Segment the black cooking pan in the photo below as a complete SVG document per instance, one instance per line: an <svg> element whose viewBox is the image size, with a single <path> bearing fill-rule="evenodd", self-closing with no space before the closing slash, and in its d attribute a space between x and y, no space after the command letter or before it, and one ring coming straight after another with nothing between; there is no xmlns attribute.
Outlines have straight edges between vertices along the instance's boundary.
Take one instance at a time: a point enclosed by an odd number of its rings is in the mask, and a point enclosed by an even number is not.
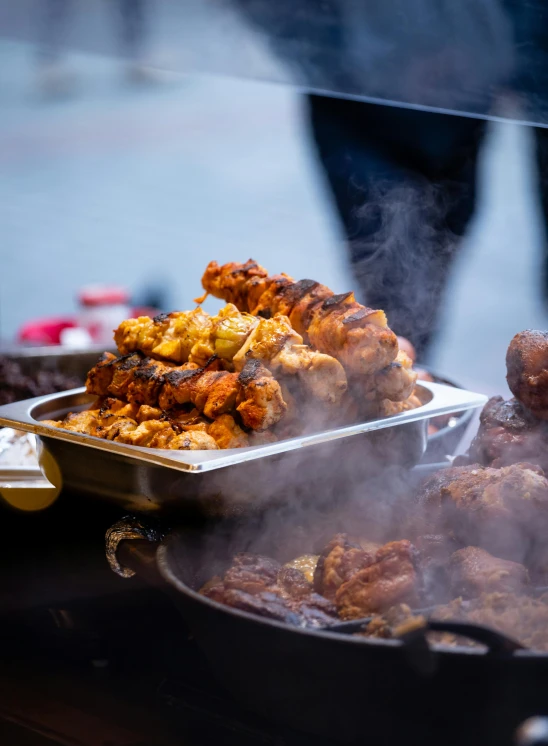
<svg viewBox="0 0 548 746"><path fill-rule="evenodd" d="M329 632L304 630L228 608L198 594L197 589L209 578L221 572L237 550L250 548L245 542L246 531L214 525L174 532L155 551L155 544L124 541L119 548L120 561L157 582L160 577L206 655L219 682L241 703L266 717L296 729L348 744L392 744L399 743L448 745L476 744L511 745L516 727L529 716L548 714L548 655L525 651L507 652L506 638L470 625L469 636L489 645L483 648L429 648L424 636L416 633L408 640L373 640ZM275 541L269 536L263 550L271 555L276 555ZM252 550L260 550L260 541L254 540Z"/></svg>

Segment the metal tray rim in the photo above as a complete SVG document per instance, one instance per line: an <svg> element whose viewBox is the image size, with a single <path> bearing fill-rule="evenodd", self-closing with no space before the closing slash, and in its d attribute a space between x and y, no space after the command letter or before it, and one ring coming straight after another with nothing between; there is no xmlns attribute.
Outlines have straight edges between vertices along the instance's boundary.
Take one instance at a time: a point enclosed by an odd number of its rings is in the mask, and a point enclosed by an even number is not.
<svg viewBox="0 0 548 746"><path fill-rule="evenodd" d="M487 401L487 396L443 384L421 381L420 386L432 394L430 401L416 409L391 416L268 444L246 448L214 451L172 451L122 444L64 430L41 424L32 414L36 407L72 396L76 398L85 393L85 387L29 399L0 407L0 425L34 433L42 437L54 438L105 451L122 456L191 473L205 472L268 456L272 456L301 448L329 442L338 439L400 425L444 414L478 408Z"/></svg>

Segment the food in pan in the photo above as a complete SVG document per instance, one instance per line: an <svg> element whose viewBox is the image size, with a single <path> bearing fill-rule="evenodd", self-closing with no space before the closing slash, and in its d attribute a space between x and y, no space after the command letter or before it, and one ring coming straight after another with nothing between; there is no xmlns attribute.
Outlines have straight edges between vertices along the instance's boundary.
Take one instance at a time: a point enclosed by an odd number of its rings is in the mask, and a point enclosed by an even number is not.
<svg viewBox="0 0 548 746"><path fill-rule="evenodd" d="M39 370L31 375L25 374L17 361L4 357L0 357L0 405L6 404L30 398L78 387L82 385L82 381L75 377L56 371Z"/></svg>
<svg viewBox="0 0 548 746"><path fill-rule="evenodd" d="M317 595L330 605L321 610L340 621L361 620L359 636L388 638L396 637L425 624L426 617L439 620L455 620L490 626L527 646L548 652L548 595L544 592L548 583L548 480L538 463L546 458L545 422L537 417L544 397L548 396L548 381L539 361L548 360L548 336L527 332L515 337L509 348L509 374L520 366L519 386L512 387L517 398L505 403L499 396L489 401L483 413L480 430L470 450L488 464L469 463L438 471L424 481L416 493L397 505L390 521L382 530L384 544L355 539L344 533L337 534L323 547L302 547L320 553L312 556L314 582L310 583L311 567L300 558L288 561L293 572L292 585L303 589L301 597L318 609ZM302 627L329 628L334 622L318 617L290 613L278 565L268 558L246 555L246 565L254 568L252 578L241 570L242 561L237 556L225 574L202 588L201 593L219 602ZM446 633L429 633L433 641L450 645L471 643ZM284 615L273 611L281 606L288 610ZM525 404L535 403L535 414ZM529 456L533 463L517 460Z"/></svg>
<svg viewBox="0 0 548 746"><path fill-rule="evenodd" d="M465 458L460 459L460 463L479 463L486 466L501 466L524 461L538 465L542 469L548 469L548 366L548 333L534 330L526 330L515 335L508 348L506 359L507 381L514 398L504 401L501 396L492 397L486 404L480 417L480 428Z"/></svg>
<svg viewBox="0 0 548 746"><path fill-rule="evenodd" d="M401 349L382 312L365 308L355 301L351 292L337 297L328 288L311 281L295 283L285 276L271 278L257 265L250 263L220 268L212 262L204 275L204 287L231 302L213 316L200 309L126 320L113 332L119 356L106 352L89 372L86 384L87 392L98 397L87 413L72 413L54 426L121 442L169 449L222 448L243 447L295 436L321 428L339 426L374 417L390 416L423 405L415 391L416 374L409 356ZM200 420L199 436L194 425L191 435L185 418L189 415ZM154 408L154 415L144 418L142 407Z"/></svg>

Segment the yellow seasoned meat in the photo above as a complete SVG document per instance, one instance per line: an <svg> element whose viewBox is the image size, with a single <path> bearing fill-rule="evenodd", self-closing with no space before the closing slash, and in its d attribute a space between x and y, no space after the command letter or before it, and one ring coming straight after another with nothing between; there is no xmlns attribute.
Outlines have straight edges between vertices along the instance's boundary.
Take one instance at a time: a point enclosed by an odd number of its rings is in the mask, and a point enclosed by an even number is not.
<svg viewBox="0 0 548 746"><path fill-rule="evenodd" d="M143 317L123 321L114 333L114 340L121 355L137 351L143 352L151 357L169 360L178 363L188 362L193 347L205 331L209 330L212 324L211 317L199 307L191 311L161 314L153 318Z"/></svg>

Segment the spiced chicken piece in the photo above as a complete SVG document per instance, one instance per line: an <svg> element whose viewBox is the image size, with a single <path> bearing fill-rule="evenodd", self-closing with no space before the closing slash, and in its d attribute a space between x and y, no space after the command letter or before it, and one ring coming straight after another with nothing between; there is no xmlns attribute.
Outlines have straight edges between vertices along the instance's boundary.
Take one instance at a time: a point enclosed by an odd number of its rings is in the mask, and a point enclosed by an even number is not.
<svg viewBox="0 0 548 746"><path fill-rule="evenodd" d="M499 395L488 400L481 413L478 432L469 449L469 457L471 461L486 466L498 467L520 462L535 463L543 469L548 469L548 423L538 420L516 397L506 401Z"/></svg>
<svg viewBox="0 0 548 746"><path fill-rule="evenodd" d="M529 581L527 570L522 564L494 557L481 548L469 546L455 552L450 558L448 568L451 590L454 597L473 598L485 593L497 592L524 593Z"/></svg>
<svg viewBox="0 0 548 746"><path fill-rule="evenodd" d="M506 359L508 385L514 396L539 419L548 420L548 332L532 330L526 330L515 335L508 348Z"/></svg>
<svg viewBox="0 0 548 746"><path fill-rule="evenodd" d="M454 537L461 545L478 546L498 557L520 562L528 562L544 543L548 524L548 482L539 469L532 464L515 464L498 469L473 465L452 468L440 471L425 481L418 495L417 518L426 528L425 533L444 533Z"/></svg>
<svg viewBox="0 0 548 746"><path fill-rule="evenodd" d="M302 384L313 396L321 401L333 404L339 403L347 388L347 381L344 369L340 362L332 356L313 350L303 343L303 338L292 327L287 316L278 316L271 319L259 319L257 324L233 359L236 369L240 371L246 361L252 359L259 360L275 374L280 373L289 376L296 376Z"/></svg>
<svg viewBox="0 0 548 746"><path fill-rule="evenodd" d="M415 547L407 540L389 542L378 550L372 563L354 573L338 589L335 598L335 603L340 617L344 619L354 619L382 612L397 604L406 604L413 608L420 607L423 599L422 577L419 567L419 554Z"/></svg>

